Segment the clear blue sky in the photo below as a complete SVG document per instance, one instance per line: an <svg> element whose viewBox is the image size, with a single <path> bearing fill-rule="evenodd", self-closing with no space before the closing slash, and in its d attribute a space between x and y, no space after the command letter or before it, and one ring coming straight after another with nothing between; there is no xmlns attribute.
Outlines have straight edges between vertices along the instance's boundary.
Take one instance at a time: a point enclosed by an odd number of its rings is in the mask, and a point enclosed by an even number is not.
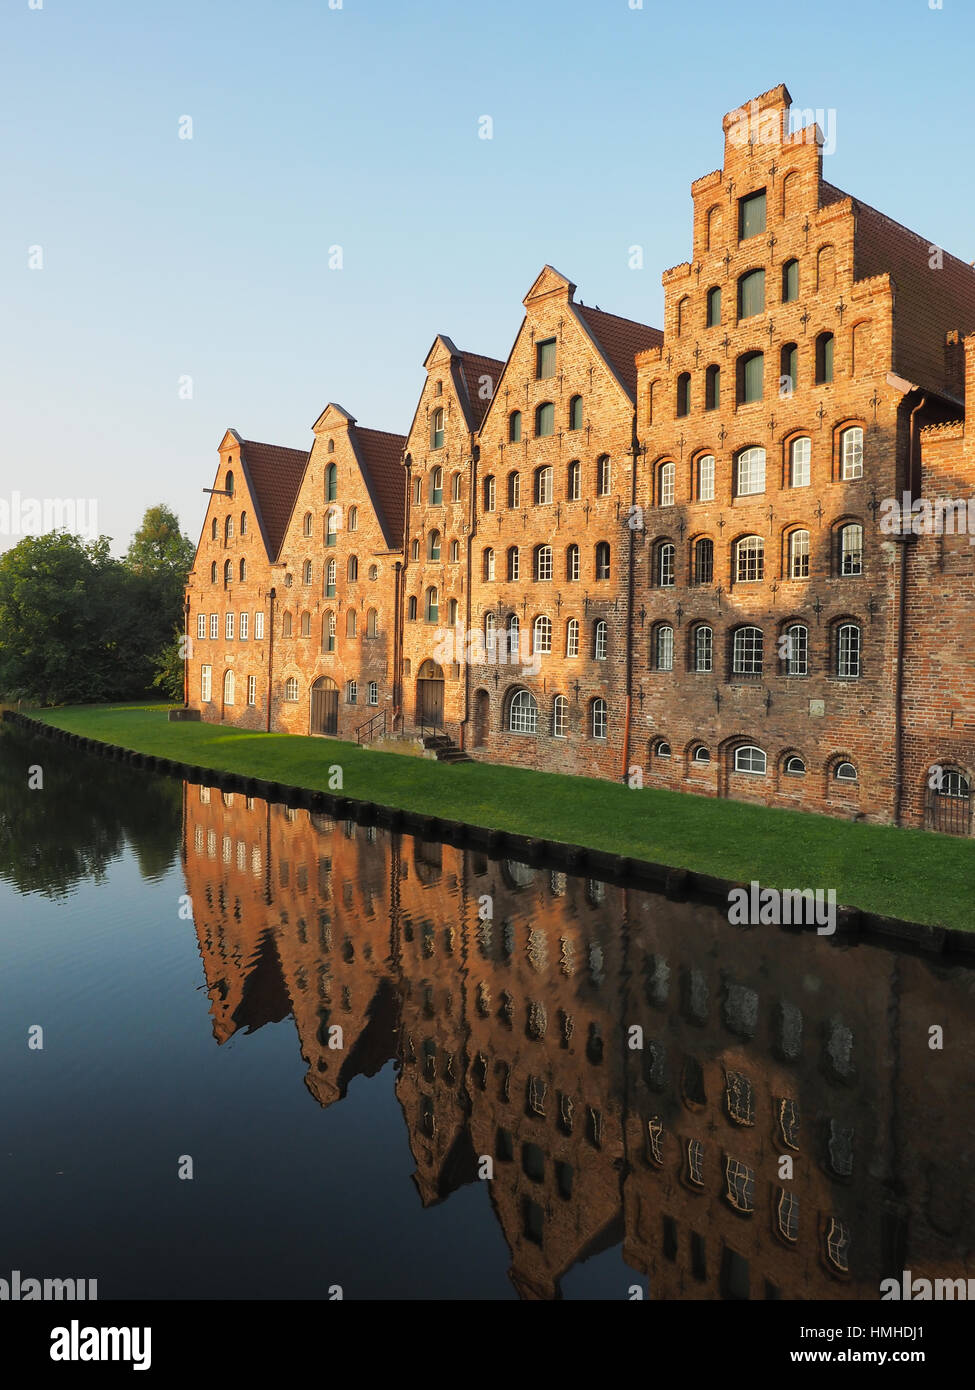
<svg viewBox="0 0 975 1390"><path fill-rule="evenodd" d="M825 160L827 178L966 260L975 260L975 189L970 100L975 32L974 0L834 0L753 10L723 1L617 0L346 0L335 10L324 0L41 0L7 1L0 16L2 411L0 495L97 498L100 528L122 550L148 504L167 501L196 540L222 432L308 448L311 425L329 399L349 409L364 426L406 432L422 380L422 361L437 331L469 350L505 357L521 318L521 300L545 261L572 277L586 303L660 325L662 270L690 256L690 182L722 162L722 114L782 81L798 106L835 110L837 150ZM643 245L645 270L628 269L628 247ZM28 247L40 245L45 268L28 270ZM493 117L494 139L478 139L480 116ZM329 269L329 246L343 247L344 269ZM192 376L193 400L178 399L181 376ZM178 139L180 117L192 117L193 140Z"/></svg>

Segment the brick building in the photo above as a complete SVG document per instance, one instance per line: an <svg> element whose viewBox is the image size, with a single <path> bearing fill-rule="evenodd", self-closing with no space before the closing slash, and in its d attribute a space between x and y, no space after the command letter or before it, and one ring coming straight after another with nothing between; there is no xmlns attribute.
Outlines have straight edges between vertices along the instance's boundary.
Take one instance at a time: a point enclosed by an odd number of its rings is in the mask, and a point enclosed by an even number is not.
<svg viewBox="0 0 975 1390"><path fill-rule="evenodd" d="M891 499L971 491L972 429L965 430L966 334L975 334L975 271L823 179L821 137L815 127L789 130L790 94L780 85L724 118L724 165L693 183L692 259L665 272L662 331L582 304L569 280L546 265L524 300L525 315L506 362L461 352L441 334L426 357L426 379L407 438L364 429L335 405L322 414L309 455L224 437L216 489L239 463L235 497L213 494L188 592L187 701L210 720L351 738L444 736L474 757L895 823L970 830L975 751L975 667L965 648L974 593L968 536L915 535L885 524ZM245 498L252 530L225 530ZM932 765L951 775L929 796ZM975 387L970 342L966 388Z"/></svg>

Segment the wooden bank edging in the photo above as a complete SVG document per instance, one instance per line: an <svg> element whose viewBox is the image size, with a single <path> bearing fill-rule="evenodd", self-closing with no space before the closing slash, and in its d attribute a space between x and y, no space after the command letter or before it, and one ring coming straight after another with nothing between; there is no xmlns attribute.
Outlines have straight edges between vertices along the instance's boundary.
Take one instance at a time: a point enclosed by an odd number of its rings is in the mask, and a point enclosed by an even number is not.
<svg viewBox="0 0 975 1390"><path fill-rule="evenodd" d="M672 899L704 898L727 905L731 890L750 887L747 883L576 845L471 825L316 789L309 789L143 753L64 730L16 711L5 710L2 718L51 739L143 770L171 774L195 784L205 784L343 820L348 819L486 854L493 859L511 859L539 868L556 868L610 882L657 891ZM975 932L907 921L847 905L838 905L836 933L826 939L844 943L878 936L891 945L912 947L928 955L947 956L975 964ZM815 927L781 926L780 930L791 933L814 931Z"/></svg>

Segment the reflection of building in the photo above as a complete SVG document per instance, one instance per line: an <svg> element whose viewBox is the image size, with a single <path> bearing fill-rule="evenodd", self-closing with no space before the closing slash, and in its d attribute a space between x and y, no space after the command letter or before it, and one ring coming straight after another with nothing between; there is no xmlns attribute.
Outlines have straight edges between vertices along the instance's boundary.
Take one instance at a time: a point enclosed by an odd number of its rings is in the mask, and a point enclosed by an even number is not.
<svg viewBox="0 0 975 1390"><path fill-rule="evenodd" d="M828 183L814 126L790 132L791 95L780 85L724 118L724 165L693 182L692 256L666 271L663 330L582 304L568 278L546 265L524 299L525 315L506 362L459 351L444 334L435 338L408 436L365 429L334 404L318 418L311 453L251 443L228 430L187 595L194 648L187 667L189 703L210 720L349 738L445 736L483 759L619 779L639 767L647 784L970 834L975 763L975 681L964 643L973 602L970 521L964 536L912 546L884 525L887 501L915 494L969 498L973 476L964 425L964 335L975 335L975 274L970 267ZM930 788L933 765L947 776Z"/></svg>
<svg viewBox="0 0 975 1390"><path fill-rule="evenodd" d="M422 1204L444 1201L492 1158L491 1204L511 1252L510 1276L522 1297L556 1298L564 1275L578 1262L622 1242L625 1261L655 1298L878 1298L880 1278L911 1268L919 1278L972 1276L974 1217L957 1182L975 1157L967 1120L975 1092L964 1044L972 977L961 970L866 945L842 946L810 934L732 928L720 911L507 862L192 785L186 789L185 866L218 1039L293 1015L311 1093L323 1106L336 1103L355 1076L373 1076L392 1058ZM933 1022L944 1029L944 1049L928 1047Z"/></svg>

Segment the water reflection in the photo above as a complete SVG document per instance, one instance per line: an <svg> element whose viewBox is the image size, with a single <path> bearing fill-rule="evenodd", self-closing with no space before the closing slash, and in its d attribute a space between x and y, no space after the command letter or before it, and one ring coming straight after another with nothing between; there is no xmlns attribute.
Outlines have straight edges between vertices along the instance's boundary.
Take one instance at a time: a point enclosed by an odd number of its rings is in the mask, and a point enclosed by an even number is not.
<svg viewBox="0 0 975 1390"><path fill-rule="evenodd" d="M373 1075L395 1058L397 1095L415 1164L414 1181L424 1207L442 1202L493 1164L489 1200L510 1251L510 1277L521 1297L550 1299L576 1263L621 1242L626 1263L653 1298L878 1298L880 1279L911 1268L916 1277L967 1277L973 1269L973 1216L962 1195L972 1156L972 1065L963 1042L972 1012L973 976L967 970L868 945L846 946L810 935L733 928L718 910L486 857L195 785L186 785L183 852L217 1043L293 1015L310 1094L323 1108L340 1104L353 1077ZM931 1050L929 1029L944 1029L944 1049Z"/></svg>

